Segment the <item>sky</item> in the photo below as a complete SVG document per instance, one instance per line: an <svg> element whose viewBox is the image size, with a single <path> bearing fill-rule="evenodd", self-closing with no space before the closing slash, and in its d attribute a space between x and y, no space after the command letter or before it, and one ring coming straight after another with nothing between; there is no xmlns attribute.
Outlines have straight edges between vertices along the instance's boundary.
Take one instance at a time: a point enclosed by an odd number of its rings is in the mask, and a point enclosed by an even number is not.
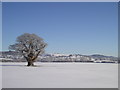
<svg viewBox="0 0 120 90"><path fill-rule="evenodd" d="M0 50L2 50L2 3L0 1L0 14L1 12L0 17Z"/></svg>
<svg viewBox="0 0 120 90"><path fill-rule="evenodd" d="M2 5L2 50L4 51L8 50L8 46L15 43L17 37L25 33L33 33L43 38L44 40L48 45L45 49L46 53L54 53L73 54L86 54L84 55L100 54L112 56L117 56L118 54L118 9L117 2L78 2L47 2L18 2L19 3L11 2L13 3L7 2L3 2Z"/></svg>

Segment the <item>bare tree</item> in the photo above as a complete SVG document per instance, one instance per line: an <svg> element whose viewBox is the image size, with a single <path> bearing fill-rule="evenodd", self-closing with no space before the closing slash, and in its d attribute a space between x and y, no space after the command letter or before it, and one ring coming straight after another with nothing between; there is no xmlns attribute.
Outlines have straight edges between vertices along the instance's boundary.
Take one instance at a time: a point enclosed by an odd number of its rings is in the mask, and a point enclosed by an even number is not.
<svg viewBox="0 0 120 90"><path fill-rule="evenodd" d="M38 56L38 55L43 53L44 52L44 48L45 48L47 44L44 42L42 38L34 34L32 34L26 33L18 37L17 38L16 43L12 45L9 46L10 51L11 50L14 50L18 52L23 55L26 60L27 60L28 64L27 66L34 66L34 63Z"/></svg>

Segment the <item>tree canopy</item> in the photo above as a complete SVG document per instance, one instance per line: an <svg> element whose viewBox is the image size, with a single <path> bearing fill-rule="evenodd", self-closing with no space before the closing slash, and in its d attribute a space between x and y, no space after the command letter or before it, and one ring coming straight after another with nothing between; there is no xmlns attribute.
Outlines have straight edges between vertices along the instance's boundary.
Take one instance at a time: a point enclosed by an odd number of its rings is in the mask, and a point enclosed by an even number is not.
<svg viewBox="0 0 120 90"><path fill-rule="evenodd" d="M18 52L24 56L24 57L28 62L28 66L33 66L33 62L37 59L38 55L44 53L44 49L47 45L43 40L42 38L34 34L32 34L26 33L22 35L17 37L17 39L15 44L9 46L10 51L11 50L14 50Z"/></svg>

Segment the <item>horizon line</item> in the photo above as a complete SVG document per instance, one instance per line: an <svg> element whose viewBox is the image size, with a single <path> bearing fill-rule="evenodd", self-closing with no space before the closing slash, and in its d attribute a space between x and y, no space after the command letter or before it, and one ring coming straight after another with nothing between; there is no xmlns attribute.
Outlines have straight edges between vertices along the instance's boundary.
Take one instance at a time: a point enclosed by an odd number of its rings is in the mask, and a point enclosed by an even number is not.
<svg viewBox="0 0 120 90"><path fill-rule="evenodd" d="M43 54L70 54L68 55L73 54L77 54L90 56L91 55L98 55L109 56L118 57L118 55L107 55L98 53L88 54L75 53L60 53L58 52L54 53L50 53L46 52ZM0 52L8 52L13 50L5 50L1 51L0 49Z"/></svg>

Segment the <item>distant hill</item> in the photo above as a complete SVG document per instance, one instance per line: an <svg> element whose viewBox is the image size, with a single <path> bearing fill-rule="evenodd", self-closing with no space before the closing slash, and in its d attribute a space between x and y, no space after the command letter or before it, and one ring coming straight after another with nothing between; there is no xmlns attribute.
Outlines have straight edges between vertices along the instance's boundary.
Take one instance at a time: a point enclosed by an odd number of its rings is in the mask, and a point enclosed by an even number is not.
<svg viewBox="0 0 120 90"><path fill-rule="evenodd" d="M113 56L107 56L98 54L88 55L74 54L62 54L56 53L58 54L47 54L39 55L38 57L38 61L45 62L117 62L118 60L118 58ZM20 55L18 55L20 54L14 51L3 51L5 52L0 52L0 56L1 60L6 61L27 61Z"/></svg>
<svg viewBox="0 0 120 90"><path fill-rule="evenodd" d="M94 58L98 59L96 58L100 59L104 59L108 58L112 60L117 60L119 58L112 56L108 56L97 54L91 55L92 58Z"/></svg>

